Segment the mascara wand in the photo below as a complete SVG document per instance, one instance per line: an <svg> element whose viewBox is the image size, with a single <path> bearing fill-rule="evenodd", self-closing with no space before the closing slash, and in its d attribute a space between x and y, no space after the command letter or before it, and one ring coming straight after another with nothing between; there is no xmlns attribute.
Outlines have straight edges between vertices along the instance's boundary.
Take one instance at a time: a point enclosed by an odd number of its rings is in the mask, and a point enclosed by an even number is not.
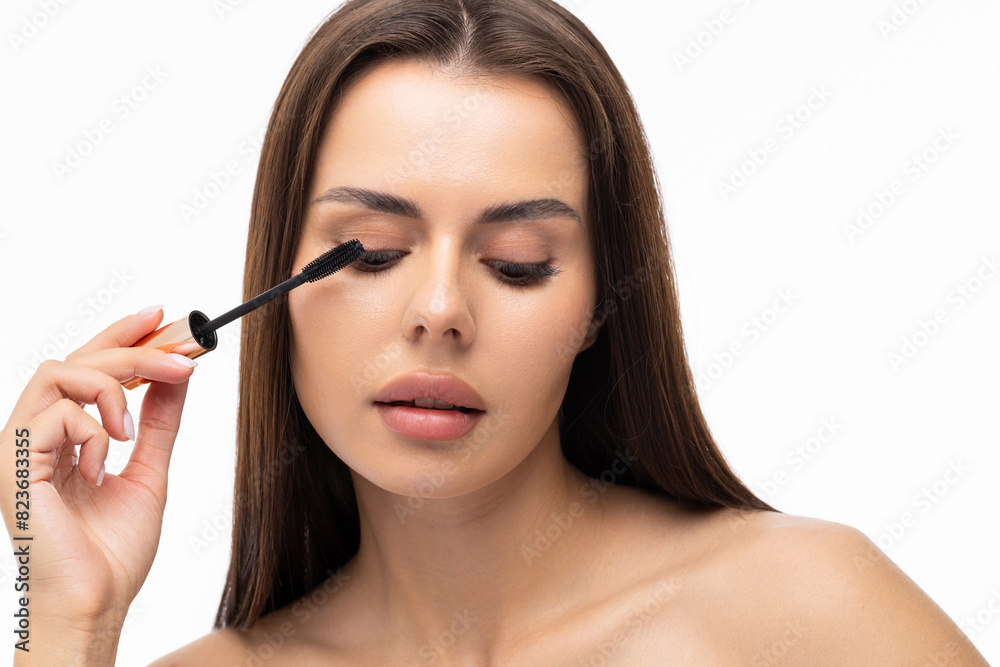
<svg viewBox="0 0 1000 667"><path fill-rule="evenodd" d="M220 327L284 294L305 282L314 282L339 270L357 259L364 251L360 242L354 239L332 249L307 264L300 273L225 313L203 324L196 326L192 333L196 339L213 333Z"/></svg>
<svg viewBox="0 0 1000 667"><path fill-rule="evenodd" d="M132 347L149 346L161 349L168 353L177 353L193 359L214 349L218 345L216 331L223 326L273 300L306 282L315 282L336 272L358 259L365 252L362 244L355 238L326 252L309 263L296 275L210 321L201 311L194 310L186 317L157 329L136 342ZM146 378L136 376L122 383L128 390L149 382Z"/></svg>

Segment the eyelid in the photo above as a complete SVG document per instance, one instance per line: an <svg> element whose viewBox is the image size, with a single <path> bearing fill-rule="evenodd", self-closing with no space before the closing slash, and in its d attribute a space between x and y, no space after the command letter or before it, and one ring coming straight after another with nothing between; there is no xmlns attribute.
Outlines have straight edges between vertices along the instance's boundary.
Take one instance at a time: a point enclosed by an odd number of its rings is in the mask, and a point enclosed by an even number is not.
<svg viewBox="0 0 1000 667"><path fill-rule="evenodd" d="M547 283L556 276L562 273L562 268L557 265L552 265L550 259L542 262L513 262L502 260L489 260L482 263L499 275L498 280L502 283L519 290L541 286ZM409 253L404 251L371 249L366 251L354 264L354 270L361 274L372 274L377 275L390 270ZM365 261L366 255L381 259L383 255L400 255L376 264ZM519 273L524 275L517 277L506 276L507 272Z"/></svg>
<svg viewBox="0 0 1000 667"><path fill-rule="evenodd" d="M543 258L537 260L529 259L505 259L494 257L486 259L486 261L499 263L516 266L532 266L543 265L555 261L551 255L546 254ZM386 260L387 263L399 260L412 253L407 251L390 248L383 248L366 246L365 251L359 259L386 254L391 255L399 254L398 257L392 257ZM329 248L337 247L338 244L334 243Z"/></svg>
<svg viewBox="0 0 1000 667"><path fill-rule="evenodd" d="M516 250L523 247L528 247L529 251L540 251L540 259L504 259L511 263L537 263L552 261L555 251L554 244L545 240L533 240L509 243L488 244L486 248L476 254L481 257L488 255L504 254L512 250ZM345 242L343 239L359 238L366 251L380 252L396 251L410 253L395 246L409 246L413 243L399 239L365 238L365 234L355 234L339 235L324 243L327 248L333 248Z"/></svg>

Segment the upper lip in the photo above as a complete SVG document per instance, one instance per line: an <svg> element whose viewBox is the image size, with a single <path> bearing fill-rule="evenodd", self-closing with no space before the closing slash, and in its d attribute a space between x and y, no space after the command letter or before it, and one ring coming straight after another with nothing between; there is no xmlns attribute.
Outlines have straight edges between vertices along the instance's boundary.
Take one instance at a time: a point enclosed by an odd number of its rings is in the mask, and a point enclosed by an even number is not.
<svg viewBox="0 0 1000 667"><path fill-rule="evenodd" d="M389 403L397 401L410 401L423 397L435 398L461 407L483 411L485 410L485 403L476 391L467 383L452 374L419 371L396 378L383 387L374 398L376 403Z"/></svg>

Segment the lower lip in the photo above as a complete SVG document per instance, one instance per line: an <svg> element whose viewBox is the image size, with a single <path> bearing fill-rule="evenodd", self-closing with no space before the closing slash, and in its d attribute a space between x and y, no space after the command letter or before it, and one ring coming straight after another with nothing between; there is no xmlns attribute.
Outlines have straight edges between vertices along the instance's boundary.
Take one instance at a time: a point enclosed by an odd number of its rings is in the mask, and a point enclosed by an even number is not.
<svg viewBox="0 0 1000 667"><path fill-rule="evenodd" d="M376 403L376 405L383 420L390 429L403 436L426 440L451 440L463 437L474 428L485 412L479 411L467 413L456 410L442 410Z"/></svg>

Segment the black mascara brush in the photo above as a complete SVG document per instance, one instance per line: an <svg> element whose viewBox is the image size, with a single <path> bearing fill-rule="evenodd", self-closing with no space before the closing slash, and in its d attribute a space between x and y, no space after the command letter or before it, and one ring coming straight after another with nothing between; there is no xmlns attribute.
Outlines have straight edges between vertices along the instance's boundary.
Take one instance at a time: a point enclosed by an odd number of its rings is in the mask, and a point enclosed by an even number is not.
<svg viewBox="0 0 1000 667"><path fill-rule="evenodd" d="M309 263L296 275L210 321L201 311L194 310L186 317L157 329L136 342L132 347L152 346L170 353L177 353L193 359L214 349L218 345L216 331L221 327L271 301L306 282L315 282L336 272L358 259L365 252L362 244L355 238L326 252ZM136 376L122 383L128 390L149 382L146 378Z"/></svg>

